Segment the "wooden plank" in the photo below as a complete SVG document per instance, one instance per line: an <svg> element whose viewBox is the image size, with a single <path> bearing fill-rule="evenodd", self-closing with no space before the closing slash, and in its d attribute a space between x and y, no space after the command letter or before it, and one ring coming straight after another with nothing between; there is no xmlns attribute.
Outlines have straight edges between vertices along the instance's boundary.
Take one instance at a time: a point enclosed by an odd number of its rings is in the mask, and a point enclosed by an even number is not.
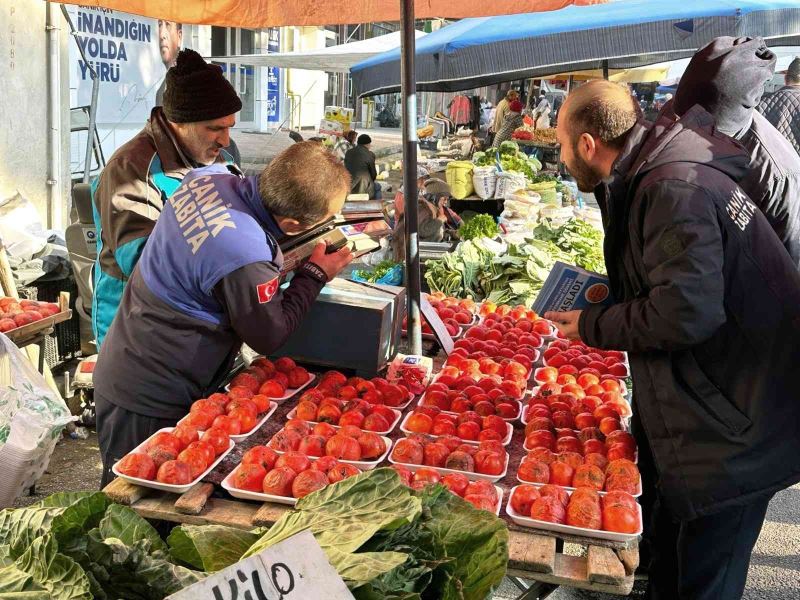
<svg viewBox="0 0 800 600"><path fill-rule="evenodd" d="M253 517L253 523L257 526L270 526L279 519L289 510L288 506L265 502L261 506Z"/></svg>
<svg viewBox="0 0 800 600"><path fill-rule="evenodd" d="M595 582L615 585L619 585L623 584L627 576L623 565L613 550L606 548L595 546L589 546L586 557L587 561L587 577L591 582Z"/></svg>
<svg viewBox="0 0 800 600"><path fill-rule="evenodd" d="M546 530L527 527L522 527L515 524L509 524L509 531L515 531L530 535L539 535L558 538L567 543L571 543L579 545L588 546L592 545L616 549L628 549L634 547L638 547L638 541L635 540L627 542L622 542L600 539L584 536L571 535L551 532Z"/></svg>
<svg viewBox="0 0 800 600"><path fill-rule="evenodd" d="M624 550L617 550L616 552L624 567L627 575L633 575L639 566L640 562L639 551L638 546Z"/></svg>
<svg viewBox="0 0 800 600"><path fill-rule="evenodd" d="M212 524L217 524L246 529L254 528L253 518L258 509L259 505L216 498L209 498L202 512L198 515L191 515L177 512L174 506L177 496L173 494L165 494L161 496L142 499L131 506L138 513L145 518L197 525Z"/></svg>
<svg viewBox="0 0 800 600"><path fill-rule="evenodd" d="M553 573L556 553L556 537L509 531L509 556L514 565L522 569L545 573Z"/></svg>
<svg viewBox="0 0 800 600"><path fill-rule="evenodd" d="M175 503L175 510L180 513L184 514L197 515L202 511L208 499L214 491L214 484L199 482L188 491L181 495Z"/></svg>
<svg viewBox="0 0 800 600"><path fill-rule="evenodd" d="M587 576L587 560L585 556L580 557L561 554L556 554L554 572L550 574L533 572L517 568L509 567L506 575L537 581L609 594L623 595L628 596L632 591L634 580L633 576L624 578L620 584L613 584L590 581Z"/></svg>
<svg viewBox="0 0 800 600"><path fill-rule="evenodd" d="M132 505L150 493L152 490L146 487L134 485L120 478L116 478L106 486L102 491L114 502L125 505Z"/></svg>

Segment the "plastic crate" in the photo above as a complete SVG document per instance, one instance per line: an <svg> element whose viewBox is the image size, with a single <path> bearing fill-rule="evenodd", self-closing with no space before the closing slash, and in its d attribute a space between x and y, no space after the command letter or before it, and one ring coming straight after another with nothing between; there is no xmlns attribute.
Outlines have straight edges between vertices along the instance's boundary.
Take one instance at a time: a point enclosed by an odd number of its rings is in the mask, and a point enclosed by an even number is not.
<svg viewBox="0 0 800 600"><path fill-rule="evenodd" d="M51 368L56 365L79 354L81 349L80 327L79 316L75 308L75 303L78 293L78 289L73 277L71 276L60 280L32 282L31 286L36 288L37 295L36 300L50 302L58 302L60 292L64 291L70 294L69 308L73 311L72 318L56 325L54 329L54 345L48 341L46 345L45 358Z"/></svg>

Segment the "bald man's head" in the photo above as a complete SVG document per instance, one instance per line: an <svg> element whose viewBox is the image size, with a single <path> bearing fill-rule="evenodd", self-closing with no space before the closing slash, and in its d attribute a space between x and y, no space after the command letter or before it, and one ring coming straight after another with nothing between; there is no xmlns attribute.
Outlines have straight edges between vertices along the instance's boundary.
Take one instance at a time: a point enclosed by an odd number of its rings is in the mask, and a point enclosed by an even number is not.
<svg viewBox="0 0 800 600"><path fill-rule="evenodd" d="M596 80L583 85L570 94L562 110L562 119L565 112L570 137L574 140L584 133L588 133L608 146L619 148L623 146L626 135L635 124L641 115L641 110L628 89L621 85L603 80Z"/></svg>
<svg viewBox="0 0 800 600"><path fill-rule="evenodd" d="M569 95L559 115L556 134L561 145L561 158L583 192L592 192L602 179L610 174L613 163L624 145L627 135L636 123L641 114L639 106L625 87L604 80L590 82L578 88Z"/></svg>

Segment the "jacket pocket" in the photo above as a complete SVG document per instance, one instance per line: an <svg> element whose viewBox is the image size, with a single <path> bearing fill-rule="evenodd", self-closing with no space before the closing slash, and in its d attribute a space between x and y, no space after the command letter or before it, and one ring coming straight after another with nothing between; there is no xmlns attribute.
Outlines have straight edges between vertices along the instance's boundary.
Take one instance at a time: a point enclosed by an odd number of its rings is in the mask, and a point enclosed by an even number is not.
<svg viewBox="0 0 800 600"><path fill-rule="evenodd" d="M730 432L739 435L746 431L752 424L751 420L736 407L716 386L706 375L700 367L691 352L678 352L672 354L673 362L673 371L677 385L683 389L700 410L722 425Z"/></svg>

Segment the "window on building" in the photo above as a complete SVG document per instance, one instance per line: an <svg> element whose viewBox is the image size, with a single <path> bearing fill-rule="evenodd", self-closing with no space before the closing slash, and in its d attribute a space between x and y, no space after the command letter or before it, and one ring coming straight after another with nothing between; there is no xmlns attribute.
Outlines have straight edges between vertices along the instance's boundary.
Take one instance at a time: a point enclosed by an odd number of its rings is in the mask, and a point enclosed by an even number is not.
<svg viewBox="0 0 800 600"><path fill-rule="evenodd" d="M225 56L228 54L227 49L227 30L225 27L211 26L211 50L212 56Z"/></svg>

